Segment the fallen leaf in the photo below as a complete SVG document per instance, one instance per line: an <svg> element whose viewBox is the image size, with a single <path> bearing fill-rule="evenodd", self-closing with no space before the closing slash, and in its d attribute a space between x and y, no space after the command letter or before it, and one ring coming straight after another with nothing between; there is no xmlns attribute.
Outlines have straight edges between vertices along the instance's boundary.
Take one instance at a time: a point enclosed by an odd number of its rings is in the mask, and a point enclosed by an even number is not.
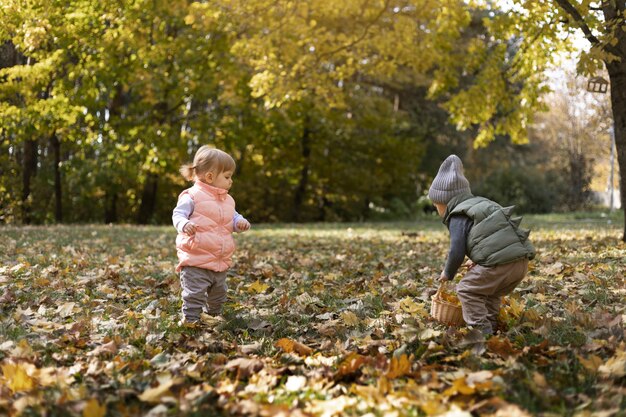
<svg viewBox="0 0 626 417"><path fill-rule="evenodd" d="M71 316L73 314L73 310L76 304L77 303L71 302L67 302L57 308L56 313L63 318Z"/></svg>
<svg viewBox="0 0 626 417"><path fill-rule="evenodd" d="M269 285L267 284L262 283L258 280L253 283L249 285L248 290L249 293L262 293L269 288Z"/></svg>
<svg viewBox="0 0 626 417"><path fill-rule="evenodd" d="M340 314L341 318L346 325L353 327L358 325L360 321L357 315L354 313L350 311L345 311Z"/></svg>
<svg viewBox="0 0 626 417"><path fill-rule="evenodd" d="M577 357L579 361L585 368L586 369L592 373L597 373L600 366L604 364L601 358L595 355L591 354L588 358L585 358L579 355L577 355Z"/></svg>
<svg viewBox="0 0 626 417"><path fill-rule="evenodd" d="M411 371L411 360L405 353L397 357L393 356L391 360L389 368L385 375L387 378L392 379L400 377L409 374Z"/></svg>
<svg viewBox="0 0 626 417"><path fill-rule="evenodd" d="M428 312L423 303L415 303L410 297L405 297L404 299L400 300L399 305L400 309L410 314L414 315L418 315L424 317L428 317Z"/></svg>
<svg viewBox="0 0 626 417"><path fill-rule="evenodd" d="M86 404L84 409L82 413L83 417L105 417L106 413L106 404L101 405L96 398L91 398Z"/></svg>
<svg viewBox="0 0 626 417"><path fill-rule="evenodd" d="M467 382L466 377L462 377L453 381L452 386L445 390L443 394L447 396L453 396L458 394L469 395L473 394L476 390L475 387L468 385Z"/></svg>
<svg viewBox="0 0 626 417"><path fill-rule="evenodd" d="M149 388L145 390L142 394L137 397L144 402L155 403L159 402L161 398L171 393L169 391L172 386L173 386L181 382L183 379L175 379L170 376L166 378L162 378L158 386Z"/></svg>
<svg viewBox="0 0 626 417"><path fill-rule="evenodd" d="M265 366L261 360L254 358L237 358L228 362L223 368L230 370L237 369L237 380L246 379L251 375L261 370Z"/></svg>
<svg viewBox="0 0 626 417"><path fill-rule="evenodd" d="M350 375L354 373L361 368L362 365L368 362L368 358L355 352L351 352L338 366L338 371L336 375L336 379L340 379L345 376Z"/></svg>
<svg viewBox="0 0 626 417"><path fill-rule="evenodd" d="M428 328L420 332L419 337L420 340L424 341L435 338L441 335L441 331L432 329L433 328Z"/></svg>
<svg viewBox="0 0 626 417"><path fill-rule="evenodd" d="M281 338L273 345L281 349L286 353L290 353L294 352L300 355L306 356L311 354L314 350L305 345L291 339L285 338Z"/></svg>
<svg viewBox="0 0 626 417"><path fill-rule="evenodd" d="M599 372L602 376L612 378L620 378L626 376L626 351L617 351L613 357L609 358L605 364L601 365L598 369Z"/></svg>
<svg viewBox="0 0 626 417"><path fill-rule="evenodd" d="M116 354L118 349L116 344L112 339L110 342L106 343L95 348L89 355L96 356L103 354Z"/></svg>
<svg viewBox="0 0 626 417"><path fill-rule="evenodd" d="M497 354L505 359L518 354L519 352L513 346L508 338L504 337L500 337L494 336L489 339L486 343L488 350L492 352Z"/></svg>
<svg viewBox="0 0 626 417"><path fill-rule="evenodd" d="M29 392L34 388L35 382L28 373L24 363L4 363L2 367L3 374L6 381L6 385L13 393L22 392Z"/></svg>

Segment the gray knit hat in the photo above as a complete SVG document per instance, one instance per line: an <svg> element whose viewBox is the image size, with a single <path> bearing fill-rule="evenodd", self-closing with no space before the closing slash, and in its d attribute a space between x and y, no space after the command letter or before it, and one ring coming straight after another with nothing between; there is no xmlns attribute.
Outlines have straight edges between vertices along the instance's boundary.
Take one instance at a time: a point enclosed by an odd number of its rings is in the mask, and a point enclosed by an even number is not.
<svg viewBox="0 0 626 417"><path fill-rule="evenodd" d="M437 174L432 183L428 195L429 199L434 203L447 204L454 196L465 193L471 193L470 185L463 173L463 164L459 157L455 155L450 155L442 163Z"/></svg>

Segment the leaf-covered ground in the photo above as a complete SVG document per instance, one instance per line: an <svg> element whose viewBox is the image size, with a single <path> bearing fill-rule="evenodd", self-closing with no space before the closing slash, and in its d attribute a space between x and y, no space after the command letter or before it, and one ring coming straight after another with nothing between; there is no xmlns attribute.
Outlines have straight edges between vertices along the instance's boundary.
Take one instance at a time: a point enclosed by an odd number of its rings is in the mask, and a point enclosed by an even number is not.
<svg viewBox="0 0 626 417"><path fill-rule="evenodd" d="M3 228L0 255L0 415L64 415L89 417L151 415L357 416L487 415L504 416L551 415L599 416L625 415L626 403L625 295L626 247L620 240L620 225L580 220L556 224L537 218L524 221L539 252L526 280L506 301L501 312L502 332L484 342L468 328L447 328L429 318L430 297L445 257L448 235L437 220L399 224L359 225L256 226L251 232L237 236L238 249L229 280L229 300L222 319L205 317L204 327L180 327L180 286L175 272L174 230L170 227L74 226Z"/></svg>

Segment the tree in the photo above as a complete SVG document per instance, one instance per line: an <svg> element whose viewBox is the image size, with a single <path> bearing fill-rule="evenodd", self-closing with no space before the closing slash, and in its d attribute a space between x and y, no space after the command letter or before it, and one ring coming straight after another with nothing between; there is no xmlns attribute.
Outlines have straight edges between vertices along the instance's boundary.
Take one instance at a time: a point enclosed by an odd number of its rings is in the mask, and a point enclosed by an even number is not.
<svg viewBox="0 0 626 417"><path fill-rule="evenodd" d="M606 125L601 118L605 115L602 101L592 95L586 91L586 81L572 73L562 75L563 82L554 87L555 91L545 96L545 102L550 103L550 109L546 112L539 114L536 123L532 126L531 140L541 146L540 152L552 156L547 163L553 168L567 174L569 180L564 203L569 209L584 209L590 202L590 189L594 161L604 158L610 146Z"/></svg>
<svg viewBox="0 0 626 417"><path fill-rule="evenodd" d="M589 53L581 57L580 66L581 72L585 74L593 73L595 63L599 62L603 63L609 75L611 90L611 106L613 114L615 143L620 175L621 197L621 205L626 215L626 2L622 0L585 1L580 4L573 4L567 0L556 0L557 4L568 17L571 30L580 30L591 45ZM622 240L626 242L626 217Z"/></svg>
<svg viewBox="0 0 626 417"><path fill-rule="evenodd" d="M504 6L497 2L477 3L477 8L486 11L485 17L478 24L484 25L488 31L488 42L483 38L475 38L458 48L463 53L472 52L472 59L459 61L441 69L441 75L433 85L433 94L451 94L446 106L459 129L477 127L479 132L475 140L475 146L485 146L497 135L509 135L514 142L525 142L528 137L528 129L537 110L544 108L539 98L550 90L545 83L545 72L562 51L574 51L570 34L581 32L592 47L580 55L578 69L582 75L591 75L604 66L608 73L611 85L611 98L617 154L620 170L622 205L626 213L626 93L626 3L622 0L583 1L575 2L568 0L544 0L528 1L516 0ZM472 76L469 86L460 86L459 81ZM626 223L622 240L626 241Z"/></svg>

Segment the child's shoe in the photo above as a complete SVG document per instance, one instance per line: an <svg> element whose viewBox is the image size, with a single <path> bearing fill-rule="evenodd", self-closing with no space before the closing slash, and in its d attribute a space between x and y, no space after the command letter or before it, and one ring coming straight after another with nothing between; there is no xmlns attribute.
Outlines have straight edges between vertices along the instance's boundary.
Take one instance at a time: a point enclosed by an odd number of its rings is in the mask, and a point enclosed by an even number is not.
<svg viewBox="0 0 626 417"><path fill-rule="evenodd" d="M200 319L196 319L182 318L178 323L179 326L189 328L194 328L198 327L201 323Z"/></svg>

